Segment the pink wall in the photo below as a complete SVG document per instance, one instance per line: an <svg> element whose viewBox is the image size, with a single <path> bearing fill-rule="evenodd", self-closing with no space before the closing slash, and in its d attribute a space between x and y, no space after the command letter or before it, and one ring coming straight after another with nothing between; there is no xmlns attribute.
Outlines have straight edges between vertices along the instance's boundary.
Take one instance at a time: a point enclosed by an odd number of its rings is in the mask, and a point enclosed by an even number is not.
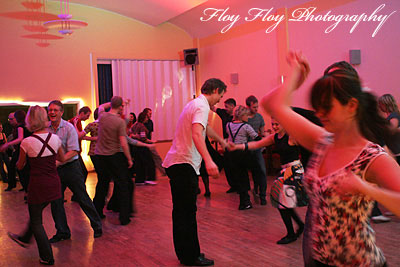
<svg viewBox="0 0 400 267"><path fill-rule="evenodd" d="M201 87L202 83L209 78L219 78L227 84L227 92L221 101L217 106L223 108L224 106L223 101L231 97L237 101L237 104L245 105L245 99L250 95L254 95L259 98L265 93L267 89L277 86L279 83L279 74L277 62L276 43L277 41L275 33L266 35L263 31L256 31L230 39L222 35L212 37L214 42L210 45L204 46L200 46L200 72L199 87ZM211 123L218 132L222 133L220 120L218 116L211 116ZM230 73L238 73L240 82L236 85L230 83Z"/></svg>
<svg viewBox="0 0 400 267"><path fill-rule="evenodd" d="M184 49L193 46L193 39L181 29L169 23L165 23L157 27L153 27L126 17L99 9L70 4L70 12L74 18L87 21L90 26L78 30L61 40L50 41L51 45L46 48L41 48L35 45L35 40L19 37L30 33L21 27L28 22L0 16L0 57L1 61L0 72L0 100L9 100L38 101L47 102L53 99L80 98L94 110L96 103L96 58L159 59L179 59L179 53ZM0 1L0 12L25 11L19 1ZM48 2L47 12L58 14L60 5L56 2ZM161 144L159 153L163 156L169 148L169 144ZM91 77L90 54L93 54L93 72L95 76L93 83Z"/></svg>
<svg viewBox="0 0 400 267"><path fill-rule="evenodd" d="M360 14L365 13L369 15L379 6L384 2L387 6L378 13L383 14L389 14L393 11L398 10L383 25L375 37L371 36L379 22L361 22L352 33L348 33L353 26L353 22L342 22L331 32L325 35L324 31L332 22L289 22L289 41L291 50L302 50L310 61L311 69L310 77L296 96L295 103L302 106L308 106L308 90L312 83L322 75L324 69L332 63L338 61L344 60L349 61L349 49L361 49L361 65L355 66L365 86L370 88L379 96L386 93L392 93L400 102L400 75L398 74L400 54L399 46L400 42L400 1L394 0L383 1L383 2L371 0L358 0L333 9L331 14Z"/></svg>
<svg viewBox="0 0 400 267"><path fill-rule="evenodd" d="M150 59L179 59L179 52L193 44L193 39L181 29L169 23L165 23L157 27L153 27L129 18L103 10L80 5L70 4L70 12L74 18L84 20L89 23L88 27L77 30L71 35L61 40L50 41L51 45L46 48L41 48L35 45L35 40L19 37L29 33L21 27L27 22L0 16L0 33L2 40L0 44L0 57L2 61L0 69L0 83L1 99L7 99L22 98L26 101L46 101L62 98L82 98L87 105L92 106L94 92L91 79L90 54L92 52L95 65L97 58L127 58ZM21 1L0 1L0 12L24 11ZM59 2L48 2L46 11L55 14L59 14Z"/></svg>
<svg viewBox="0 0 400 267"><path fill-rule="evenodd" d="M276 30L269 34L264 33L266 26L254 25L239 25L240 32L220 34L205 38L200 40L200 75L199 82L215 76L225 81L228 85L228 92L224 98L233 97L242 105L248 95L253 94L260 98L269 90L279 84L280 71L283 60L281 56L285 49L283 45L288 40L290 50L301 50L310 61L311 69L310 77L294 97L294 105L308 108L308 94L309 88L315 80L321 76L324 69L333 62L350 59L348 55L350 49L361 49L362 64L356 67L366 86L374 90L378 96L387 93L392 93L400 102L400 75L397 75L400 56L398 45L400 41L400 1L390 0L384 2L386 6L379 14L389 14L395 10L399 10L388 19L374 38L370 37L378 23L370 22L362 22L351 35L349 31L354 24L350 22L342 22L329 34L324 33L326 27L332 24L331 22L289 22L287 30L281 24L280 33ZM370 14L382 3L374 0L362 0L354 1L344 0L332 2L324 1L305 2L302 7L308 7L320 4L321 14L325 14L330 8L332 14ZM239 73L239 85L233 85L229 84L229 75L233 72ZM221 128L219 119L215 119L214 125L217 130ZM269 117L262 113L269 129ZM223 99L218 106L223 107Z"/></svg>

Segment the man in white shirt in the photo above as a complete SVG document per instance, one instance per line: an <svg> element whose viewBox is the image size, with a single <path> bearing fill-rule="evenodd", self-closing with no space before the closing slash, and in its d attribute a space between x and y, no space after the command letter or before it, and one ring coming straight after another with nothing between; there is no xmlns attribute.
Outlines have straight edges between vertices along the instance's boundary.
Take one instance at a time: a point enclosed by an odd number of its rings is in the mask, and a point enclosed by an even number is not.
<svg viewBox="0 0 400 267"><path fill-rule="evenodd" d="M187 104L181 114L178 121L172 146L167 154L163 163L170 181L171 190L173 205L172 217L173 221L173 236L176 255L182 264L193 266L206 266L213 265L215 261L207 259L202 252L201 254L197 233L197 229L196 212L197 208L196 203L199 171L202 159L204 160L207 171L210 176L218 176L219 172L217 165L214 163L206 148L205 139L206 134L210 137L220 142L223 147L227 145L225 141L212 130L208 125L208 118L210 107L218 103L223 96L226 90L226 86L221 80L213 78L206 81L201 88L201 95Z"/></svg>

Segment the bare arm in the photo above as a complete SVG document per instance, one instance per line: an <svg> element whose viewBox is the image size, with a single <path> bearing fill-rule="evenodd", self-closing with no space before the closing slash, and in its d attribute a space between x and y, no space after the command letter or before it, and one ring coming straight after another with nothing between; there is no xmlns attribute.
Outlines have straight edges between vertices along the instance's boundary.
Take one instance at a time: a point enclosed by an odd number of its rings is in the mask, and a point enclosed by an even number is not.
<svg viewBox="0 0 400 267"><path fill-rule="evenodd" d="M81 139L83 140L92 141L97 141L97 136L93 137L94 136L85 136Z"/></svg>
<svg viewBox="0 0 400 267"><path fill-rule="evenodd" d="M103 111L104 113L106 109L111 108L111 103L109 102L105 103L104 103L100 105L98 109L98 114L100 115Z"/></svg>
<svg viewBox="0 0 400 267"><path fill-rule="evenodd" d="M391 126L395 129L398 129L400 127L399 123L400 123L397 119L398 118L392 118L390 121Z"/></svg>
<svg viewBox="0 0 400 267"><path fill-rule="evenodd" d="M370 165L366 171L366 179L368 182L376 184L381 187L398 192L400 192L400 168L396 161L388 155L385 154L377 157Z"/></svg>
<svg viewBox="0 0 400 267"><path fill-rule="evenodd" d="M388 190L377 187L370 184L368 184L362 181L362 185L359 190L362 194L369 196L373 198L399 217L400 217L400 193L398 192Z"/></svg>
<svg viewBox="0 0 400 267"><path fill-rule="evenodd" d="M76 127L78 135L78 139L80 140L84 139L84 137L88 134L84 131L79 131Z"/></svg>
<svg viewBox="0 0 400 267"><path fill-rule="evenodd" d="M399 217L400 217L400 192L397 190L390 190L378 187L374 184L369 183L361 179L353 173L351 173L337 185L337 191L343 195L356 194L360 194L368 196L374 199L383 205L388 209Z"/></svg>
<svg viewBox="0 0 400 267"><path fill-rule="evenodd" d="M66 154L65 152L64 158L65 160L63 161L67 161L69 160L73 157L79 154L78 153L78 152L74 150L70 151L69 150Z"/></svg>
<svg viewBox="0 0 400 267"><path fill-rule="evenodd" d="M339 191L343 193L358 193L366 195L373 198L398 216L400 216L400 168L396 161L386 154L379 156L373 161L366 171L366 179L368 182L364 181L352 173L341 183Z"/></svg>
<svg viewBox="0 0 400 267"><path fill-rule="evenodd" d="M133 164L129 148L127 141L126 136L119 136L121 146L124 154L127 159L128 163L128 168L130 168L134 165Z"/></svg>
<svg viewBox="0 0 400 267"><path fill-rule="evenodd" d="M216 165L213 161L206 147L205 140L204 136L202 135L203 127L204 126L199 123L194 123L192 126L192 135L193 141L196 147L199 152L205 163L206 169L208 174L215 177L218 176L219 171L217 166Z"/></svg>
<svg viewBox="0 0 400 267"><path fill-rule="evenodd" d="M1 147L0 151L3 152L10 146L15 145L21 143L24 137L23 134L23 129L22 127L18 127L18 138L15 139L11 141L6 143L2 146Z"/></svg>
<svg viewBox="0 0 400 267"><path fill-rule="evenodd" d="M151 143L152 144L148 144L135 139L130 138L132 137L126 136L128 144L135 146L141 147L154 148L155 146L155 145Z"/></svg>
<svg viewBox="0 0 400 267"><path fill-rule="evenodd" d="M61 162L65 162L66 160L63 148L62 149L61 145L57 152L57 161Z"/></svg>
<svg viewBox="0 0 400 267"><path fill-rule="evenodd" d="M18 160L16 164L17 169L20 170L23 168L26 162L26 154L24 150L20 148L20 152Z"/></svg>
<svg viewBox="0 0 400 267"><path fill-rule="evenodd" d="M309 70L308 62L299 55L292 56L290 61L291 67L291 72L288 78L282 86L273 90L263 97L261 104L266 111L278 121L295 140L304 147L311 151L313 150L314 146L319 139L321 135L325 133L324 129L314 124L295 112L290 108L291 96L294 91L302 84L308 74Z"/></svg>
<svg viewBox="0 0 400 267"><path fill-rule="evenodd" d="M269 146L273 144L274 144L274 134L272 134L268 136L261 139L262 140L256 141L248 142L248 149L251 150L257 149L262 147ZM235 149L244 150L245 150L245 144L237 144L236 146L235 144Z"/></svg>

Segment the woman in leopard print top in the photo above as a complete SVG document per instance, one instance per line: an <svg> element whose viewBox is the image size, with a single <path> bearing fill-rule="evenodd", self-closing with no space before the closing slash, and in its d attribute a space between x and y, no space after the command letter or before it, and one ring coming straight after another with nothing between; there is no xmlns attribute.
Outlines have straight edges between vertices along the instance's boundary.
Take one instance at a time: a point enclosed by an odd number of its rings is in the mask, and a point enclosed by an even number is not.
<svg viewBox="0 0 400 267"><path fill-rule="evenodd" d="M308 74L309 68L307 60L300 54L291 53L288 58L291 66L291 74L282 87L272 91L263 98L262 104L269 114L278 120L291 136L297 140L301 145L313 152L313 156L306 171L305 182L310 199L311 219L308 227L311 233L310 239L305 241L311 246L313 262L306 266L352 266L385 266L386 261L380 249L376 246L374 234L368 223L368 216L371 210L372 199L363 194L354 194L355 189L344 193L342 186L355 175L360 179L400 193L400 168L394 160L384 152L382 148L374 143L380 136L388 136L389 130L388 123L378 114L376 98L371 94L362 90L359 78L346 70L338 69L332 71L316 81L311 90L311 103L324 127L320 127L311 123L291 110L289 106L292 92L300 86Z"/></svg>

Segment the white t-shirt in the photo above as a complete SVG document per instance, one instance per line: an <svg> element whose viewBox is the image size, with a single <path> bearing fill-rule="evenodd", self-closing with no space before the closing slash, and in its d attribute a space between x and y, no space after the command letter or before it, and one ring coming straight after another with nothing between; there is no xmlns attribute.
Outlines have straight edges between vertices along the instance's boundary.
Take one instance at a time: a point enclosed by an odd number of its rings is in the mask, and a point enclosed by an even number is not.
<svg viewBox="0 0 400 267"><path fill-rule="evenodd" d="M208 101L202 93L201 95L187 104L184 108L179 118L172 145L165 158L163 163L163 167L167 168L175 164L180 164L187 163L192 166L198 175L202 159L200 154L194 144L192 134L192 125L199 122L204 128L202 134L205 140L206 130L210 108Z"/></svg>
<svg viewBox="0 0 400 267"><path fill-rule="evenodd" d="M30 157L37 157L43 146L43 143L36 138L31 136L26 138L21 142L21 149L23 149L29 158ZM57 153L57 152L61 145L61 141L59 137L55 134L52 134L52 135L48 143L49 146ZM52 152L46 147L42 155L42 157L51 156ZM40 137L45 141L48 135L48 133L42 133L38 134L35 134Z"/></svg>

